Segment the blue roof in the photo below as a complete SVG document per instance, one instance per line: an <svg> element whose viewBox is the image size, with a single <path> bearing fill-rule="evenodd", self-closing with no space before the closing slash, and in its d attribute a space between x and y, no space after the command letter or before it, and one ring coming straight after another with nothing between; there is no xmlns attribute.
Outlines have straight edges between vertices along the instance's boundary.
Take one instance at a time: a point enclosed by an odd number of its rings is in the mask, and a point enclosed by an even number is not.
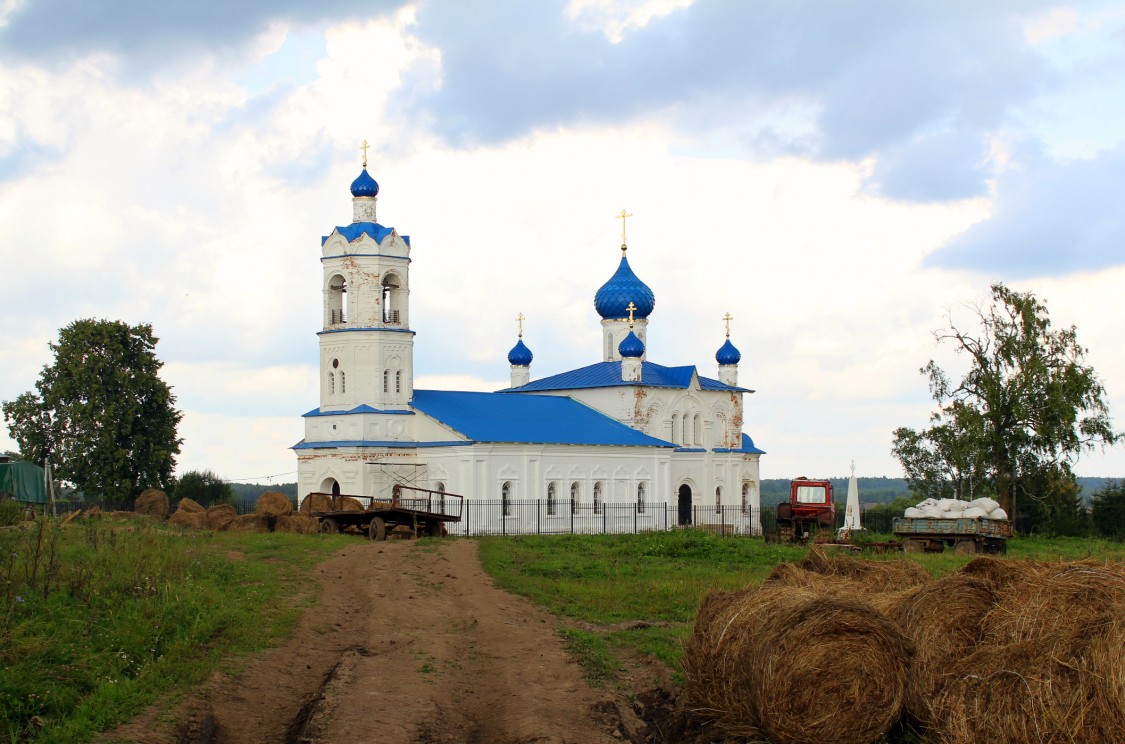
<svg viewBox="0 0 1125 744"><path fill-rule="evenodd" d="M753 454L766 454L764 451L756 447L751 437L743 432L741 443L741 447L737 449L715 448L714 452L723 452Z"/></svg>
<svg viewBox="0 0 1125 744"><path fill-rule="evenodd" d="M644 353L644 345L631 329L629 334L623 339L618 348L619 353L622 357L631 358L640 358Z"/></svg>
<svg viewBox="0 0 1125 744"><path fill-rule="evenodd" d="M516 388L510 388L499 392L528 392L611 387L622 385L687 389L696 371L695 366L667 367L648 361L642 362L642 376L640 382L626 382L622 380L621 361L611 362L602 362L537 380ZM755 392L748 389L726 385L719 381L699 376L700 389L734 392Z"/></svg>
<svg viewBox="0 0 1125 744"><path fill-rule="evenodd" d="M472 443L456 440L436 442L426 442L391 440L349 440L317 441L309 442L303 440L290 448L295 450L314 449L325 449L343 447L405 448L428 448L454 446L465 446Z"/></svg>
<svg viewBox="0 0 1125 744"><path fill-rule="evenodd" d="M595 307L602 319L623 319L629 316L628 306L631 301L635 305L634 318L647 318L654 308L655 301L653 291L639 279L632 271L625 256L623 255L617 271L595 294Z"/></svg>
<svg viewBox="0 0 1125 744"><path fill-rule="evenodd" d="M367 222L357 222L344 226L336 226L334 231L344 237L348 242L352 242L365 233L377 242L381 244L385 237L394 231L394 227L385 227L377 223ZM401 235L401 237L409 247L410 243L409 236ZM322 236L322 245L326 242L329 236Z"/></svg>
<svg viewBox="0 0 1125 744"><path fill-rule="evenodd" d="M331 416L369 413L384 414L413 415L413 411L396 409L392 410L384 410L376 409L366 404L362 404L351 409L344 411L328 411L317 408L310 411L302 415L302 417Z"/></svg>
<svg viewBox="0 0 1125 744"><path fill-rule="evenodd" d="M352 183L350 188L351 192L354 197L375 197L379 192L379 184L368 173L365 166L361 173Z"/></svg>
<svg viewBox="0 0 1125 744"><path fill-rule="evenodd" d="M511 365L522 366L526 366L530 365L533 359L533 355L529 348L524 343L521 338L508 354L508 360Z"/></svg>
<svg viewBox="0 0 1125 744"><path fill-rule="evenodd" d="M567 397L523 395L507 395L494 393L423 390L414 390L413 408L434 418L475 442L498 442L548 444L673 447L670 443L644 434Z"/></svg>
<svg viewBox="0 0 1125 744"><path fill-rule="evenodd" d="M728 337L725 342L716 353L715 358L719 365L734 365L738 364L741 358L741 354L738 349L734 346Z"/></svg>

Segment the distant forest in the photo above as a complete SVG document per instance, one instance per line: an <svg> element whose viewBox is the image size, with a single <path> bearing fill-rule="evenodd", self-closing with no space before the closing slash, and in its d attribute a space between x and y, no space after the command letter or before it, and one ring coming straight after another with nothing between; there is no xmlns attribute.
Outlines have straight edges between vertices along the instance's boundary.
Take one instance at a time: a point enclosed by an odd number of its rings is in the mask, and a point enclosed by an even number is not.
<svg viewBox="0 0 1125 744"><path fill-rule="evenodd" d="M866 504L885 503L910 494L905 479L882 477L858 477L857 482L861 502ZM265 491L276 491L295 499L298 485L294 483L268 484L230 483L237 501L255 501ZM787 479L762 479L761 484L761 503L765 506L771 506L788 500L791 480ZM1118 479L1102 478L1080 478L1078 482L1082 488L1082 498L1088 502L1093 494L1102 489L1109 481ZM830 478L834 491L835 501L842 502L847 499L848 478Z"/></svg>

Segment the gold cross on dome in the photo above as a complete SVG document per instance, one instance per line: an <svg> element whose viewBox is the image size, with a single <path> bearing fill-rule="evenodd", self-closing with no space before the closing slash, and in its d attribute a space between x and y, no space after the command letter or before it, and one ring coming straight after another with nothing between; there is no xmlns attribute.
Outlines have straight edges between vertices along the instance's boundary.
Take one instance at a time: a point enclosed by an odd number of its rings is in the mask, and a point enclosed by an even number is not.
<svg viewBox="0 0 1125 744"><path fill-rule="evenodd" d="M637 308L634 303L630 301L626 308L628 312L629 316L629 325L632 330L634 323L634 313Z"/></svg>
<svg viewBox="0 0 1125 744"><path fill-rule="evenodd" d="M730 322L733 318L728 311L722 318L724 320L726 329L726 337L729 338L730 334Z"/></svg>
<svg viewBox="0 0 1125 744"><path fill-rule="evenodd" d="M363 158L362 162L363 168L367 168L367 152L369 145L366 139L364 139L360 148L363 153Z"/></svg>
<svg viewBox="0 0 1125 744"><path fill-rule="evenodd" d="M621 248L624 254L627 248L626 233L626 218L634 215L627 213L625 209L623 209L620 214L615 217L622 220L622 243Z"/></svg>
<svg viewBox="0 0 1125 744"><path fill-rule="evenodd" d="M518 337L522 339L522 322L526 319L524 315L520 312L515 319L516 319L518 326Z"/></svg>

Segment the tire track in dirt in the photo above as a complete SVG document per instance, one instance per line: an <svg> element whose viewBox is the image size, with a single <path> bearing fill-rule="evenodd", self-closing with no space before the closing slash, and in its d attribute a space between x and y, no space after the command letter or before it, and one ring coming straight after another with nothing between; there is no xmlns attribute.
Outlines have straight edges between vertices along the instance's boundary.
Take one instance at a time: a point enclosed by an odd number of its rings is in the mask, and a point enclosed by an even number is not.
<svg viewBox="0 0 1125 744"><path fill-rule="evenodd" d="M319 601L304 612L294 636L285 644L252 657L235 677L217 674L180 704L170 723L154 711L111 733L105 740L168 744L327 744L358 742L393 744L595 744L622 741L621 731L637 726L631 711L610 693L588 688L579 667L569 659L555 631L557 619L527 601L497 589L480 565L476 541L459 539L426 544L407 541L363 542L342 550L314 569L322 591Z"/></svg>

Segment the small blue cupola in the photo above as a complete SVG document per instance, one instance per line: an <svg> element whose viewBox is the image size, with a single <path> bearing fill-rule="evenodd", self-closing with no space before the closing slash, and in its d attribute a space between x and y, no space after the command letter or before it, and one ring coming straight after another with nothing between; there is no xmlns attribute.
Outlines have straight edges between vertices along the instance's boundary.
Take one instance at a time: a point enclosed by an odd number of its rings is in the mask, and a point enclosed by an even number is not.
<svg viewBox="0 0 1125 744"><path fill-rule="evenodd" d="M351 183L351 194L355 197L376 197L379 192L379 185L374 178L370 176L365 166L360 175Z"/></svg>
<svg viewBox="0 0 1125 744"><path fill-rule="evenodd" d="M638 338L634 332L631 330L620 343L618 349L619 353L622 358L639 358L643 356L645 349L643 342Z"/></svg>
<svg viewBox="0 0 1125 744"><path fill-rule="evenodd" d="M738 349L734 346L728 338L716 353L715 358L719 365L737 365L741 359L741 354Z"/></svg>
<svg viewBox="0 0 1125 744"><path fill-rule="evenodd" d="M511 365L522 366L526 366L530 365L533 359L533 355L531 351L520 338L508 354L508 360Z"/></svg>
<svg viewBox="0 0 1125 744"><path fill-rule="evenodd" d="M603 319L622 319L629 316L628 306L631 301L635 306L633 317L645 320L654 309L655 300L652 290L633 273L624 254L614 275L595 294L595 308Z"/></svg>

